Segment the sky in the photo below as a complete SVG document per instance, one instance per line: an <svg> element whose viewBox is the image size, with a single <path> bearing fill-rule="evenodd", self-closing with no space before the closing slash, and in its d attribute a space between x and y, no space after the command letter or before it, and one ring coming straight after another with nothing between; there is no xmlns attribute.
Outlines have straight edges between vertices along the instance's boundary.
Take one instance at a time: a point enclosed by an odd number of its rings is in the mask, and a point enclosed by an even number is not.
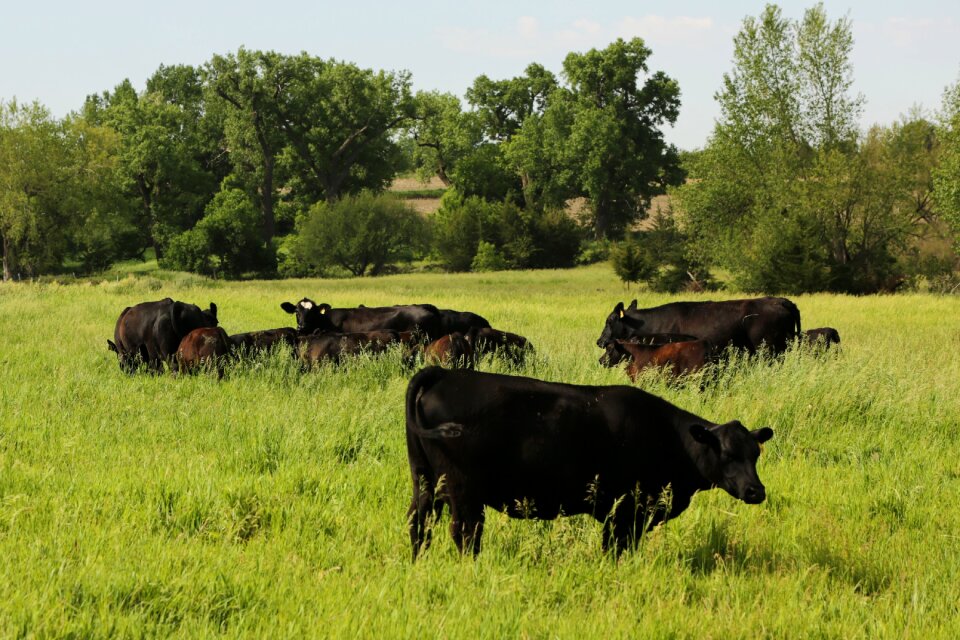
<svg viewBox="0 0 960 640"><path fill-rule="evenodd" d="M719 112L713 97L731 66L732 40L746 15L759 16L765 3L749 1L706 2L544 1L463 0L398 2L263 0L63 1L37 0L0 8L0 100L40 101L58 117L80 108L86 95L109 90L128 77L139 89L161 64L202 64L214 54L244 48L308 54L352 62L366 68L410 71L415 90L440 90L461 96L479 74L495 79L519 76L530 62L537 62L559 74L566 53L604 47L617 38L642 37L651 49L650 70L662 70L680 83L682 108L677 123L664 131L667 140L686 150L704 146ZM935 113L945 87L960 79L960 2L943 0L825 1L824 6L831 20L848 15L853 24L855 90L866 98L861 127L893 122L916 105ZM780 2L786 16L798 19L813 2Z"/></svg>

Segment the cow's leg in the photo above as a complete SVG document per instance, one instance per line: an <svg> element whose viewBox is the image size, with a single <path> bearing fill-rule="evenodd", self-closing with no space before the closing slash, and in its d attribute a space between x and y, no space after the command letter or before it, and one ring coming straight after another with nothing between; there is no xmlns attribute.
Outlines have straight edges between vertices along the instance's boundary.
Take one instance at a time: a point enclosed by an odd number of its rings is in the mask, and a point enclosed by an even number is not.
<svg viewBox="0 0 960 640"><path fill-rule="evenodd" d="M610 513L608 518L604 522L602 548L605 553L613 549L618 558L627 549L635 544L637 536L641 534L643 525L643 512L637 512L634 500L629 497L624 497L615 508L615 512Z"/></svg>
<svg viewBox="0 0 960 640"><path fill-rule="evenodd" d="M462 554L471 551L475 557L479 554L481 547L481 542L484 520L484 506L482 502L458 497L457 501L450 501L451 517L450 532L458 549Z"/></svg>
<svg viewBox="0 0 960 640"><path fill-rule="evenodd" d="M438 517L442 507L442 502L437 506L438 501L435 500L434 488L433 484L425 475L417 474L414 479L413 498L408 513L408 521L414 562L421 550L429 547L431 536L431 529L427 527L427 519L432 509Z"/></svg>

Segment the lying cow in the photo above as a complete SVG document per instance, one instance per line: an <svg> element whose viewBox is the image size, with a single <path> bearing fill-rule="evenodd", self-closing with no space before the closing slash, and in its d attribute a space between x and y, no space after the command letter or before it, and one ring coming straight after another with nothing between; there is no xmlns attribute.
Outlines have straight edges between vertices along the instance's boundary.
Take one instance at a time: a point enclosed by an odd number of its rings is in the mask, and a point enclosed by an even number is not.
<svg viewBox="0 0 960 640"><path fill-rule="evenodd" d="M268 350L279 344L286 344L294 348L297 337L297 332L294 328L284 327L282 328L249 332L231 335L229 338L235 351L250 353Z"/></svg>
<svg viewBox="0 0 960 640"><path fill-rule="evenodd" d="M115 327L115 342L107 340L108 348L117 353L121 368L126 371L132 371L141 359L148 367L156 371L162 371L164 362L176 368L175 354L183 338L195 328L217 327L217 306L212 302L209 309L203 310L194 305L167 298L159 301L141 303L125 309L120 316Z"/></svg>
<svg viewBox="0 0 960 640"><path fill-rule="evenodd" d="M283 310L296 316L298 335L307 335L317 332L352 333L381 330L387 330L401 332L420 331L433 339L443 336L441 316L439 310L432 305L401 305L385 307L332 308L329 304L323 303L319 304L305 297L296 304L285 302L280 305Z"/></svg>
<svg viewBox="0 0 960 640"><path fill-rule="evenodd" d="M423 348L424 364L431 365L471 368L474 366L474 350L470 342L461 332L454 332L431 342ZM477 330L473 329L470 335Z"/></svg>
<svg viewBox="0 0 960 640"><path fill-rule="evenodd" d="M638 534L685 511L695 492L720 487L736 498L753 505L764 501L766 492L755 470L761 444L772 437L773 431L766 427L749 432L738 420L719 425L687 412L654 395L629 386L596 387L544 382L529 378L431 367L418 372L408 384L406 399L406 436L413 491L408 517L414 560L428 540L426 519L447 504L451 512L450 532L460 552L480 553L485 505L517 518L553 519L560 515L590 514L605 525L602 547L622 552Z"/></svg>
<svg viewBox="0 0 960 640"><path fill-rule="evenodd" d="M474 349L476 357L492 353L500 353L518 364L522 364L528 355L533 352L533 346L527 339L520 335L491 328L481 328L467 334L466 338Z"/></svg>
<svg viewBox="0 0 960 640"><path fill-rule="evenodd" d="M306 336L300 336L297 341L296 354L304 366L308 367L316 365L325 361L340 362L346 357L357 355L364 352L374 354L385 352L390 344L399 342L398 332L386 331L372 331L370 332L340 333L317 333Z"/></svg>
<svg viewBox="0 0 960 640"><path fill-rule="evenodd" d="M221 378L223 374L222 361L231 352L232 344L226 332L221 327L206 327L193 330L183 338L176 352L176 358L179 372L191 372L197 369L207 367L214 367Z"/></svg>
<svg viewBox="0 0 960 640"><path fill-rule="evenodd" d="M478 329L489 328L490 324L486 319L479 315L471 312L466 312L447 309L437 309L440 315L441 327L441 331L448 335L457 332L465 335L472 329Z"/></svg>
<svg viewBox="0 0 960 640"><path fill-rule="evenodd" d="M648 309L638 309L635 299L627 309L620 301L609 315L597 344L602 349L615 339L630 340L653 334L673 333L685 334L709 341L718 351L731 347L754 353L763 346L775 353L782 353L790 342L800 334L801 328L800 312L793 302L785 298L766 297L753 299L712 302L675 302Z"/></svg>
<svg viewBox="0 0 960 640"><path fill-rule="evenodd" d="M803 332L800 336L800 340L801 344L811 346L819 346L826 350L833 344L840 345L840 337L839 333L836 329L828 327L812 329Z"/></svg>

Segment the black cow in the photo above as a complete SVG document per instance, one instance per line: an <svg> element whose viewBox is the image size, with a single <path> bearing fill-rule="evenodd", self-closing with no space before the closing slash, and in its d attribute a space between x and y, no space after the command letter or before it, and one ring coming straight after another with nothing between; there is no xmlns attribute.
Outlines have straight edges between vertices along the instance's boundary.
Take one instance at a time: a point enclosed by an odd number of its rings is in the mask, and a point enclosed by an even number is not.
<svg viewBox="0 0 960 640"><path fill-rule="evenodd" d="M768 427L749 432L738 420L719 425L687 412L658 397L629 386L584 386L546 382L529 378L432 367L420 371L409 383L406 398L406 436L414 495L408 514L414 559L428 541L426 521L431 511L438 516L445 502L451 509L451 533L459 550L479 553L485 505L506 512L510 517L552 519L560 515L589 514L606 524L602 546L623 551L634 536L684 511L697 491L718 487L751 505L764 501L766 492L755 470L761 444L774 435Z"/></svg>
<svg viewBox="0 0 960 640"><path fill-rule="evenodd" d="M363 352L377 354L386 351L391 344L400 342L399 333L392 331L372 331L368 332L341 333L319 332L297 338L296 353L304 367L308 368L327 360L339 363L347 356L357 355Z"/></svg>
<svg viewBox="0 0 960 640"><path fill-rule="evenodd" d="M648 309L638 309L636 299L625 309L622 302L617 304L608 317L602 333L596 344L603 349L614 340L635 340L651 334L686 334L709 342L718 350L734 347L753 353L763 346L775 353L782 353L790 342L801 333L800 311L793 302L784 298L764 297L753 299L712 302L675 302Z"/></svg>
<svg viewBox="0 0 960 640"><path fill-rule="evenodd" d="M285 327L281 328L241 333L229 336L233 349L241 352L252 353L258 351L266 351L278 344L287 344L292 347L296 345L297 332L294 328Z"/></svg>
<svg viewBox="0 0 960 640"><path fill-rule="evenodd" d="M488 354L499 354L518 364L522 364L525 360L534 350L532 343L523 336L514 333L488 328L474 329L465 336L473 347L476 357Z"/></svg>
<svg viewBox="0 0 960 640"><path fill-rule="evenodd" d="M811 346L819 346L824 349L829 349L832 344L840 345L841 342L839 333L836 329L829 327L825 327L806 330L800 336L800 343Z"/></svg>
<svg viewBox="0 0 960 640"><path fill-rule="evenodd" d="M217 326L217 306L211 302L208 310L202 310L195 305L166 298L159 301L141 303L124 310L118 319L115 329L115 343L108 340L108 347L117 353L121 368L131 372L138 358L143 360L147 366L157 371L162 371L165 362L175 369L177 365L174 357L182 339L194 329Z"/></svg>
<svg viewBox="0 0 960 640"><path fill-rule="evenodd" d="M481 329L490 327L489 322L481 316L475 313L467 311L459 311L448 309L437 309L440 315L441 329L445 335L451 334L457 332L465 335L472 329Z"/></svg>
<svg viewBox="0 0 960 640"><path fill-rule="evenodd" d="M332 308L326 303L319 304L309 299L305 298L295 304L286 301L279 306L288 313L296 315L299 335L308 335L317 331L324 332L353 333L382 330L388 330L400 332L420 331L432 339L443 336L441 317L438 309L432 305L400 305L387 307Z"/></svg>

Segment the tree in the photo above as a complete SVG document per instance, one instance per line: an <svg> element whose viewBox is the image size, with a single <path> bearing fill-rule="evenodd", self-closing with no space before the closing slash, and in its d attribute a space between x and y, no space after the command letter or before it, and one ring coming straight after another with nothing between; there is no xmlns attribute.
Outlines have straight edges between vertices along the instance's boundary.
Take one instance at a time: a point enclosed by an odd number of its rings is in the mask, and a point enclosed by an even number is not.
<svg viewBox="0 0 960 640"><path fill-rule="evenodd" d="M204 217L191 229L171 239L168 252L161 264L170 268L202 273L220 274L234 278L245 272L258 270L268 264L267 254L260 231L259 214L243 190L225 186L206 207Z"/></svg>
<svg viewBox="0 0 960 640"><path fill-rule="evenodd" d="M320 59L301 52L297 57L263 53L264 66L276 89L274 97L266 106L273 110L287 145L283 157L290 171L298 180L304 195L312 202L322 198L332 202L345 193L357 193L365 189L380 191L388 185L402 161L401 150L394 138L414 115L414 104L410 91L410 75L405 72L395 73L363 69L349 63Z"/></svg>
<svg viewBox="0 0 960 640"><path fill-rule="evenodd" d="M130 245L131 254L140 255L146 247L153 247L158 258L162 257L166 242L175 235L193 226L202 215L205 205L212 197L223 174L223 168L218 146L220 135L205 116L201 80L198 70L188 66L162 67L147 81L147 91L139 94L127 79L110 92L88 97L83 110L83 118L92 124L110 126L120 135L119 187L129 195L131 207L139 214L140 237Z"/></svg>
<svg viewBox="0 0 960 640"><path fill-rule="evenodd" d="M208 101L214 110L223 113L224 132L232 163L238 176L253 184L261 215L262 236L265 241L270 241L276 233L275 209L276 191L275 169L285 142L275 103L286 87L286 79L275 75L281 55L271 52L265 53L247 50L241 47L235 54L215 55L204 67L204 78Z"/></svg>
<svg viewBox="0 0 960 640"><path fill-rule="evenodd" d="M830 23L821 4L807 10L800 21L785 20L777 6L768 5L759 18L747 17L734 40L734 69L724 76L723 88L716 95L722 112L706 148L690 160L690 181L677 192L695 253L734 272L738 285L746 289L783 292L831 289L862 292L880 289L895 276L896 257L920 219L930 216L929 184L928 129L921 121L909 121L889 129L877 129L861 140L857 126L864 99L852 93L852 27L846 17Z"/></svg>
<svg viewBox="0 0 960 640"><path fill-rule="evenodd" d="M662 72L650 73L647 61L652 52L641 39L635 38L627 42L619 39L603 50L594 49L584 54L570 53L564 61L564 75L569 85L570 112L569 137L566 144L556 145L554 155L561 151L577 163L576 175L577 195L586 195L592 204L596 234L602 237L617 237L646 211L652 196L664 192L667 185L678 184L682 179L676 148L664 141L661 128L664 124L674 124L679 112L680 94L678 83Z"/></svg>
<svg viewBox="0 0 960 640"><path fill-rule="evenodd" d="M459 99L453 94L434 92L417 92L414 100L416 115L411 120L408 132L414 142L413 160L421 177L428 178L435 175L447 186L455 186L454 178L460 161L474 152L484 142L480 119L475 112L464 112Z"/></svg>
<svg viewBox="0 0 960 640"><path fill-rule="evenodd" d="M424 221L400 199L389 195L377 195L367 191L354 196L346 196L334 202L319 202L299 220L297 238L292 247L293 259L308 267L302 271L315 273L332 266L342 267L355 276L380 275L388 265L411 260L426 247L426 230Z"/></svg>
<svg viewBox="0 0 960 640"><path fill-rule="evenodd" d="M942 148L939 165L933 172L935 199L943 217L950 226L955 236L956 247L960 250L960 80L948 88L944 92L942 108L939 118L938 132Z"/></svg>

